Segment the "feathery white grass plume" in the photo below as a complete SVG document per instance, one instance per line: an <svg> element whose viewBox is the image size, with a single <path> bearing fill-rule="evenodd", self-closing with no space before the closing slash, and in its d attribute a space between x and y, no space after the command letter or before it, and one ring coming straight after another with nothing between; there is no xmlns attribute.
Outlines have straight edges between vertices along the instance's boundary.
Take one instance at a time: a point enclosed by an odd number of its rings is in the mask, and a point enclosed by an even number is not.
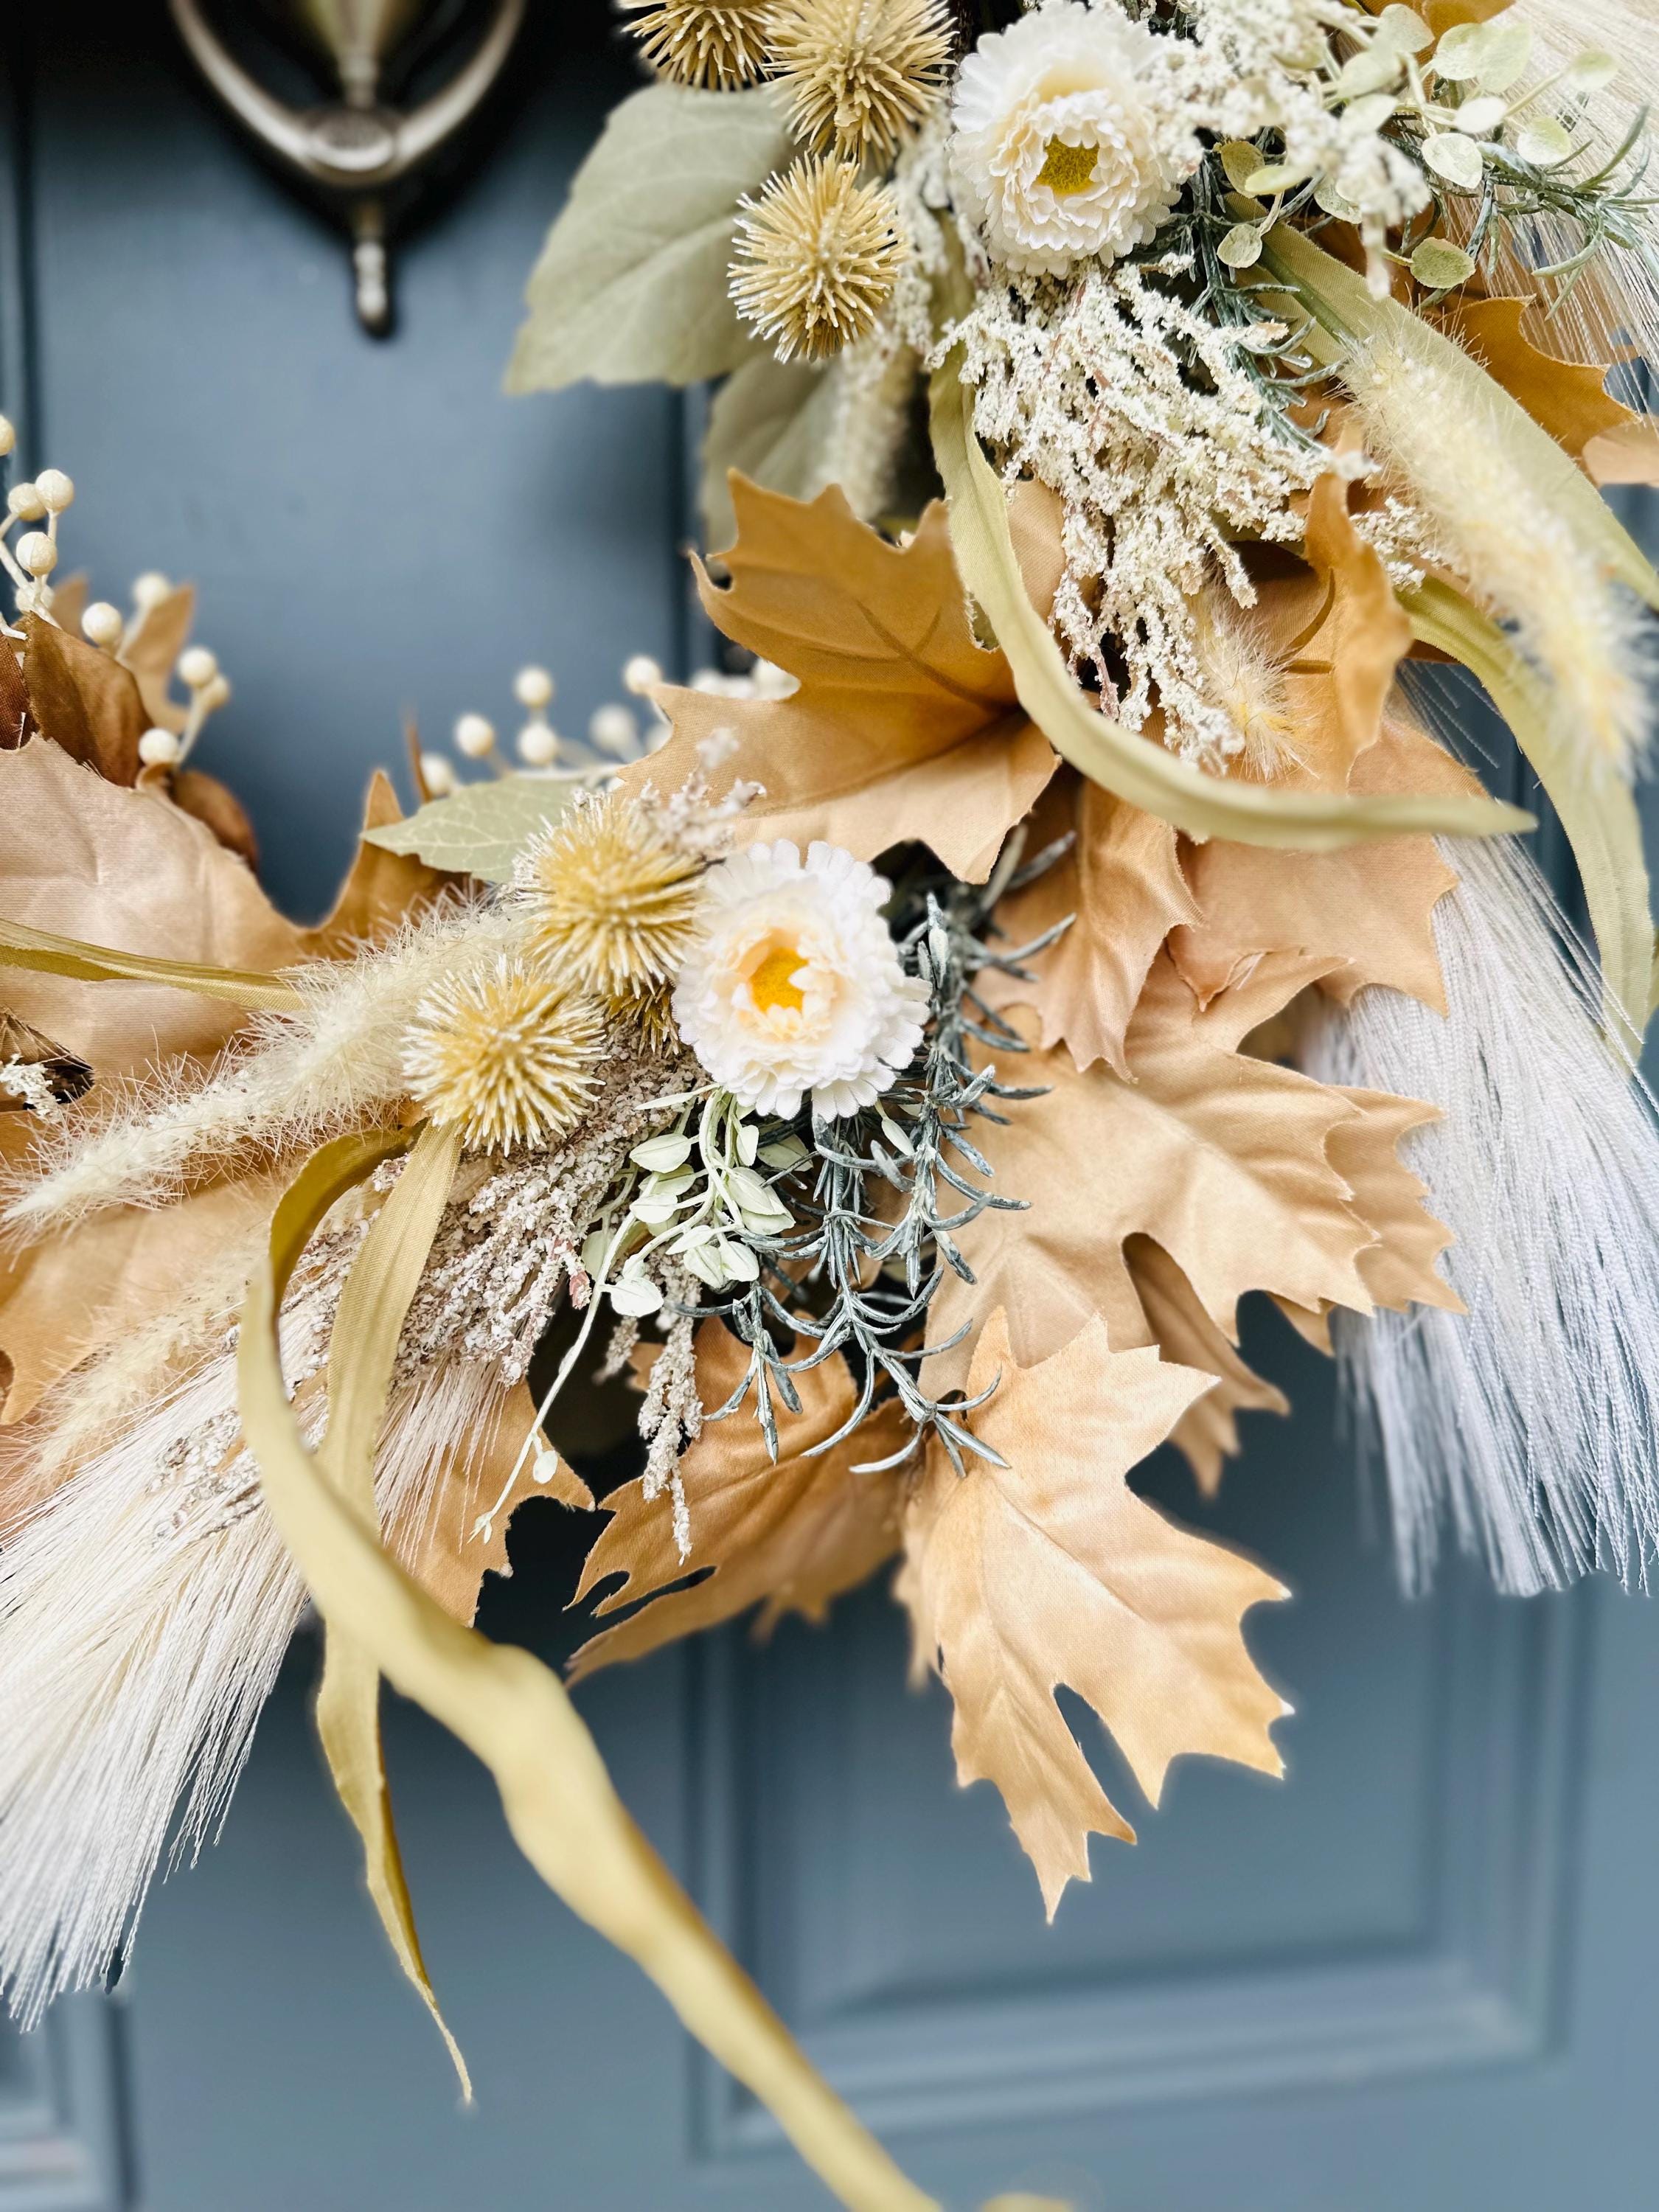
<svg viewBox="0 0 1659 2212"><path fill-rule="evenodd" d="M1425 511L1447 555L1517 632L1517 642L1548 681L1565 736L1589 770L1629 775L1642 755L1650 723L1643 617L1635 601L1608 580L1595 549L1583 544L1567 517L1536 489L1502 434L1498 413L1474 380L1447 374L1428 354L1411 351L1405 341L1387 338L1369 345L1343 372L1370 449Z"/></svg>
<svg viewBox="0 0 1659 2212"><path fill-rule="evenodd" d="M407 1091L403 1052L416 1010L434 985L493 963L520 940L523 922L503 910L452 906L409 927L384 948L343 962L319 962L293 971L303 1003L298 1010L261 1015L205 1083L191 1068L125 1094L105 1122L63 1129L46 1138L29 1179L13 1188L4 1218L9 1226L36 1237L110 1206L162 1204L177 1196L191 1177L234 1161L246 1172L247 1147L275 1158L379 1117Z"/></svg>
<svg viewBox="0 0 1659 2212"><path fill-rule="evenodd" d="M1400 1573L1408 1590L1431 1580L1448 1522L1462 1550L1484 1557L1501 1589L1525 1594L1559 1585L1593 1566L1641 1577L1659 1544L1659 1131L1652 1098L1599 1033L1600 988L1587 954L1572 941L1530 856L1510 843L1462 842L1444 848L1462 881L1436 908L1436 933L1449 1009L1446 1018L1386 988L1363 989L1346 1014L1329 1013L1306 1041L1304 1065L1318 1080L1376 1088L1438 1103L1444 1119L1406 1139L1407 1162L1428 1185L1430 1207L1455 1233L1443 1270L1468 1313L1419 1310L1335 1323L1336 1346L1369 1437L1386 1471Z"/></svg>
<svg viewBox="0 0 1659 2212"><path fill-rule="evenodd" d="M216 1833L305 1601L305 1589L256 1494L246 1460L218 1484L210 1470L238 1450L234 1346L224 1343L55 1492L9 1538L0 1557L0 1978L13 2012L30 2026L57 1994L102 1979L124 1957L156 1869L192 1858ZM423 1534L438 1470L455 1464L458 1443L489 1433L504 1384L488 1362L453 1360L402 1382L395 1392L376 1467L381 1514L395 1548L410 1555ZM283 1318L285 1362L321 1364L320 1339L333 1299L313 1291ZM306 1424L313 1437L323 1423L320 1390L307 1400ZM195 1455L175 1486L167 1462Z"/></svg>

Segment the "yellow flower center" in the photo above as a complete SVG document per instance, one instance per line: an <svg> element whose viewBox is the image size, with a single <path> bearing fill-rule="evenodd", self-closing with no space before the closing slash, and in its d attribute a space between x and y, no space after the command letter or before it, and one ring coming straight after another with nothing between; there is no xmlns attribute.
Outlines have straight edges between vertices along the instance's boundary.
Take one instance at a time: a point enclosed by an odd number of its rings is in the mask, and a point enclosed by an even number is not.
<svg viewBox="0 0 1659 2212"><path fill-rule="evenodd" d="M1070 197L1084 191L1093 182L1098 155L1098 147L1071 145L1056 137L1048 140L1043 166L1036 181L1048 187L1057 197Z"/></svg>
<svg viewBox="0 0 1659 2212"><path fill-rule="evenodd" d="M786 945L769 951L748 979L753 1003L759 1012L767 1012L777 1008L799 1012L804 1004L804 995L793 979L803 963L803 956L795 946Z"/></svg>

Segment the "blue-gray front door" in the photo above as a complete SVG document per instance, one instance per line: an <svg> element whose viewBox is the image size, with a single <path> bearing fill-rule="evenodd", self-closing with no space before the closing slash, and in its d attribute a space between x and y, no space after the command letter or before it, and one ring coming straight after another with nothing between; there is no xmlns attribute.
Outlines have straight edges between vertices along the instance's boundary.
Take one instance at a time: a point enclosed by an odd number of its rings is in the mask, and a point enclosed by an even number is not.
<svg viewBox="0 0 1659 2212"><path fill-rule="evenodd" d="M1251 1621L1252 1647L1293 1703L1285 1783L1187 1761L1134 1850L1096 1842L1094 1886L1069 1893L1051 1928L992 1792L954 1788L943 1694L906 1692L902 1627L884 1587L757 1651L736 1636L596 1681L580 1694L626 1796L834 2081L952 2207L1023 2186L1109 2212L1642 2212L1659 2200L1651 2130L1659 2069L1659 1620L1645 1601L1601 1588L1521 1605L1454 1576L1431 1604L1400 1601L1338 1430L1328 1370L1264 1316L1255 1348L1297 1397L1292 1424L1262 1419L1214 1510L1176 1464L1154 1470L1160 1501L1260 1554L1297 1593ZM507 719L513 670L538 659L558 673L555 719L579 727L634 650L683 662L690 639L678 552L687 456L678 405L654 390L506 402L499 389L523 278L574 162L628 79L602 0L543 7L514 64L490 157L399 258L400 335L377 348L351 325L339 247L219 124L187 76L160 4L12 3L0 184L0 404L24 419L29 455L76 476L69 555L112 598L143 568L198 580L201 623L237 687L205 757L252 804L277 896L314 911L343 864L367 770L398 757L406 708L435 732L469 706ZM390 1714L390 1756L411 1881L434 1978L477 2081L477 2111L460 2112L441 2049L391 1966L308 1731L314 1648L302 1640L265 1720L221 1844L154 1897L120 1999L67 2004L30 2043L0 2039L0 2212L804 2212L827 2201L751 2104L696 2058L652 1990L549 1898L514 1850L480 1771L416 1713ZM579 1530L546 1506L524 1516L484 1625L550 1653L568 1648ZM1091 1720L1073 1715L1115 1794L1135 1795Z"/></svg>

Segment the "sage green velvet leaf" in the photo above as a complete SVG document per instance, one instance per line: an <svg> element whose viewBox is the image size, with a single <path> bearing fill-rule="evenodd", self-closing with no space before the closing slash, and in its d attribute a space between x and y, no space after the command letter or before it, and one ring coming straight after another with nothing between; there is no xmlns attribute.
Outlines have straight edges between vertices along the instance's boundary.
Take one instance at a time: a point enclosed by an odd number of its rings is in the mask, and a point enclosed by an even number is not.
<svg viewBox="0 0 1659 2212"><path fill-rule="evenodd" d="M559 817L568 804L574 785L515 775L465 786L453 794L428 803L409 817L364 831L364 840L393 853L414 855L428 866L498 884L510 881L517 857L527 843Z"/></svg>
<svg viewBox="0 0 1659 2212"><path fill-rule="evenodd" d="M769 89L714 94L659 84L642 89L617 106L578 173L528 283L526 309L507 376L509 392L559 389L586 377L601 384L653 380L684 386L734 369L749 356L754 344L727 298L726 283L738 199L790 161L794 149L780 107Z"/></svg>
<svg viewBox="0 0 1659 2212"><path fill-rule="evenodd" d="M720 388L712 404L703 447L699 498L706 548L725 548L735 540L737 526L727 478L732 470L768 489L803 500L822 489L817 468L836 401L835 384L823 369L799 362L781 363L769 351L757 348Z"/></svg>

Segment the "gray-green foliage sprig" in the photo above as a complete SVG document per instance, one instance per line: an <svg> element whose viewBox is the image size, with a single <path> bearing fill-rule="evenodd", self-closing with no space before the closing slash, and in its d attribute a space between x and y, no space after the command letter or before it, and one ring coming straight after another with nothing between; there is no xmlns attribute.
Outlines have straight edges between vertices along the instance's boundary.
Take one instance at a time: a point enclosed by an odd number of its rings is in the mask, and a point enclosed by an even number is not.
<svg viewBox="0 0 1659 2212"><path fill-rule="evenodd" d="M1049 867L1072 842L1062 840L1023 866L1024 833L1017 833L988 884L975 889L936 873L917 875L895 896L895 933L905 969L928 984L930 1011L924 1042L911 1068L874 1109L831 1121L806 1112L795 1131L808 1157L775 1178L800 1224L785 1235L752 1238L763 1273L732 1302L714 1309L751 1351L739 1388L705 1419L729 1417L750 1397L770 1452L778 1450L776 1404L800 1412L796 1376L843 1353L860 1378L856 1403L836 1433L811 1447L811 1456L842 1443L878 1405L896 1400L913 1427L902 1449L874 1468L895 1465L934 1434L960 1474L965 1453L1000 1463L995 1450L974 1435L967 1418L993 1394L995 1382L975 1397L933 1397L921 1376L923 1361L960 1341L962 1332L931 1347L920 1343L927 1311L947 1267L969 1284L975 1279L956 1240L960 1231L988 1210L1020 1210L1026 1201L989 1187L993 1169L969 1133L974 1119L1005 1123L996 1107L1042 1095L999 1081L994 1055L1024 1051L1024 1040L981 997L975 981L988 969L1029 981L1025 963L1054 942L1067 922L1012 951L992 942L996 902ZM810 1352L793 1357L795 1336L813 1340Z"/></svg>

